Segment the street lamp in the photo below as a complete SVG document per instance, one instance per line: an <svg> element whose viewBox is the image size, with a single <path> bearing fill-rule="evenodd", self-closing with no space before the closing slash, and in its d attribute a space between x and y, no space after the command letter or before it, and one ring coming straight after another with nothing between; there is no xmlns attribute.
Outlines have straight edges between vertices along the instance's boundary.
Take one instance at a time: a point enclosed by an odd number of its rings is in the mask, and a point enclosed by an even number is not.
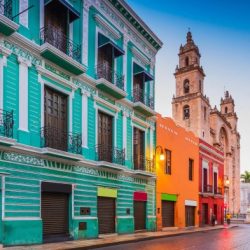
<svg viewBox="0 0 250 250"><path fill-rule="evenodd" d="M229 213L229 186L230 182L228 176L226 175L224 175L224 193L225 197L224 201L226 201L225 214L225 219L226 217L226 209Z"/></svg>
<svg viewBox="0 0 250 250"><path fill-rule="evenodd" d="M229 185L230 183L227 175L225 175L224 178L226 177L225 182L225 187L228 188L229 188Z"/></svg>
<svg viewBox="0 0 250 250"><path fill-rule="evenodd" d="M165 159L165 157L162 146L158 145L157 147L156 145L155 152L155 156L156 158L157 150L158 149L160 149L160 156L159 157L160 161L164 161Z"/></svg>

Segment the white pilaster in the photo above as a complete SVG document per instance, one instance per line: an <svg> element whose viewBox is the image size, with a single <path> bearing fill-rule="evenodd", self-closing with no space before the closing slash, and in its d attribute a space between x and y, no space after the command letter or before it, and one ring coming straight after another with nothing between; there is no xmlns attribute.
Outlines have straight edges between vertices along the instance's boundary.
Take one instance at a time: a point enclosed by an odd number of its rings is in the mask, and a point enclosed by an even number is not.
<svg viewBox="0 0 250 250"><path fill-rule="evenodd" d="M2 57L0 59L0 109L3 109L3 102L4 96L3 92L4 82L4 67L7 66L7 58L11 53L11 51L3 47L0 47L0 54L2 54Z"/></svg>
<svg viewBox="0 0 250 250"><path fill-rule="evenodd" d="M124 83L124 90L127 91L127 46L129 39L125 36L124 35L123 48L125 53L123 57L123 67Z"/></svg>
<svg viewBox="0 0 250 250"><path fill-rule="evenodd" d="M150 157L150 159L153 159L153 136L154 130L151 126L149 129L150 137L150 143L149 148L150 146L150 153L149 151Z"/></svg>
<svg viewBox="0 0 250 250"><path fill-rule="evenodd" d="M84 91L82 93L82 144L84 148L88 148L88 97L91 95L88 92Z"/></svg>
<svg viewBox="0 0 250 250"><path fill-rule="evenodd" d="M85 2L84 0L83 13L83 25L82 42L82 63L87 66L88 64L88 42L89 24L89 7L91 6L91 2L86 0Z"/></svg>
<svg viewBox="0 0 250 250"><path fill-rule="evenodd" d="M41 30L44 26L44 0L40 0L40 28Z"/></svg>
<svg viewBox="0 0 250 250"><path fill-rule="evenodd" d="M31 62L27 60L20 57L18 57L19 67L19 130L20 130L28 132L28 67L32 66L31 65Z"/></svg>
<svg viewBox="0 0 250 250"><path fill-rule="evenodd" d="M72 131L73 119L73 104L74 92L72 92L69 96L69 114L68 112L69 118L69 126L68 131L70 132L74 132Z"/></svg>
<svg viewBox="0 0 250 250"><path fill-rule="evenodd" d="M27 10L29 3L29 0L23 0L19 1L19 13L22 13L20 12L24 11L24 12L23 13L19 15L19 23L28 28L28 18L29 10Z"/></svg>
<svg viewBox="0 0 250 250"><path fill-rule="evenodd" d="M128 114L125 112L123 112L123 148L125 151L125 159L127 159L127 120Z"/></svg>
<svg viewBox="0 0 250 250"><path fill-rule="evenodd" d="M7 61L6 56L2 56L4 57L0 58L0 109L3 109L3 93L4 77L4 66L8 65L7 64Z"/></svg>

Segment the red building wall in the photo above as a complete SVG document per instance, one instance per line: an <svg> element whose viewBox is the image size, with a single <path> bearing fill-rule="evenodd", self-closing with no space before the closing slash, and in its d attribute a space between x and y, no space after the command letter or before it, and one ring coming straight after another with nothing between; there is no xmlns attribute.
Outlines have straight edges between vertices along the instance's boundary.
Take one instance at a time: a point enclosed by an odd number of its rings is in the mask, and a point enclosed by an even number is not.
<svg viewBox="0 0 250 250"><path fill-rule="evenodd" d="M216 220L218 224L223 224L224 220L224 157L223 153L204 141L200 139L199 142L199 222L200 226L205 225L211 225L212 221L212 215L215 214L216 216ZM214 180L214 173L217 173L217 181ZM207 179L206 177L205 170L207 173Z"/></svg>

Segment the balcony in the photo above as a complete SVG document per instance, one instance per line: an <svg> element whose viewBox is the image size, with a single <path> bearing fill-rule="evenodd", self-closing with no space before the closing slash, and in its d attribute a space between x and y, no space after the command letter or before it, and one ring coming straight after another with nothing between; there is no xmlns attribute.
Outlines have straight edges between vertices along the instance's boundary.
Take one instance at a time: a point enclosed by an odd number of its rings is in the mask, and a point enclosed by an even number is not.
<svg viewBox="0 0 250 250"><path fill-rule="evenodd" d="M203 193L213 193L213 189L212 185L203 185Z"/></svg>
<svg viewBox="0 0 250 250"><path fill-rule="evenodd" d="M0 0L0 33L5 34L3 35L9 36L15 32L19 27L19 25L13 21L13 17L12 12L13 8L12 4L12 0Z"/></svg>
<svg viewBox="0 0 250 250"><path fill-rule="evenodd" d="M154 161L149 159L145 159L145 156L143 155L135 155L134 158L134 170L137 175L139 175L153 177L155 176L155 170Z"/></svg>
<svg viewBox="0 0 250 250"><path fill-rule="evenodd" d="M13 115L13 111L8 112L10 111L2 110L0 108L0 144L9 145L13 145L15 141L13 138L13 132L14 122Z"/></svg>
<svg viewBox="0 0 250 250"><path fill-rule="evenodd" d="M115 170L123 170L122 164L123 166L125 163L125 150L123 149L119 149L115 147L107 145L102 144L98 144L95 148L96 156L96 161L98 161L98 165L102 167L109 168L111 168Z"/></svg>
<svg viewBox="0 0 250 250"><path fill-rule="evenodd" d="M134 104L134 109L148 117L155 115L154 106L154 101L153 97L147 96L142 89L137 88L133 90L133 99L132 97Z"/></svg>
<svg viewBox="0 0 250 250"><path fill-rule="evenodd" d="M56 27L50 26L51 27L42 28L40 32L41 46L41 50L40 52L43 57L49 60L70 72L76 75L80 75L86 71L86 67L81 64L81 46L74 43L62 32Z"/></svg>
<svg viewBox="0 0 250 250"><path fill-rule="evenodd" d="M74 160L82 160L82 136L79 132L79 134L74 133L70 133L62 131L57 128L46 126L41 129L41 147L43 148L42 153L48 155L56 156L59 157Z"/></svg>
<svg viewBox="0 0 250 250"><path fill-rule="evenodd" d="M217 195L222 195L222 188L220 187L214 187L214 194Z"/></svg>
<svg viewBox="0 0 250 250"><path fill-rule="evenodd" d="M112 69L108 64L102 63L103 64L98 64L96 68L96 78L97 80L96 87L117 99L121 99L125 97L126 97L127 93L124 90L124 75L119 74Z"/></svg>

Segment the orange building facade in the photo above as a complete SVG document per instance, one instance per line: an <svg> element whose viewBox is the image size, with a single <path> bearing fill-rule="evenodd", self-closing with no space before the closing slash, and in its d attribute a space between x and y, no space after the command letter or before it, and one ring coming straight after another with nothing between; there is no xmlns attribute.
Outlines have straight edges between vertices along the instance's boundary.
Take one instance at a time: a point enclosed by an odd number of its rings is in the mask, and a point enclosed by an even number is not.
<svg viewBox="0 0 250 250"><path fill-rule="evenodd" d="M158 114L157 116L156 145L156 165L157 181L156 185L157 219L157 229L162 230L163 228L174 227L181 228L199 225L199 217L198 213L199 197L199 139L191 132L186 131L184 128L177 126L171 118L165 118ZM165 159L160 161L160 153L164 153Z"/></svg>

